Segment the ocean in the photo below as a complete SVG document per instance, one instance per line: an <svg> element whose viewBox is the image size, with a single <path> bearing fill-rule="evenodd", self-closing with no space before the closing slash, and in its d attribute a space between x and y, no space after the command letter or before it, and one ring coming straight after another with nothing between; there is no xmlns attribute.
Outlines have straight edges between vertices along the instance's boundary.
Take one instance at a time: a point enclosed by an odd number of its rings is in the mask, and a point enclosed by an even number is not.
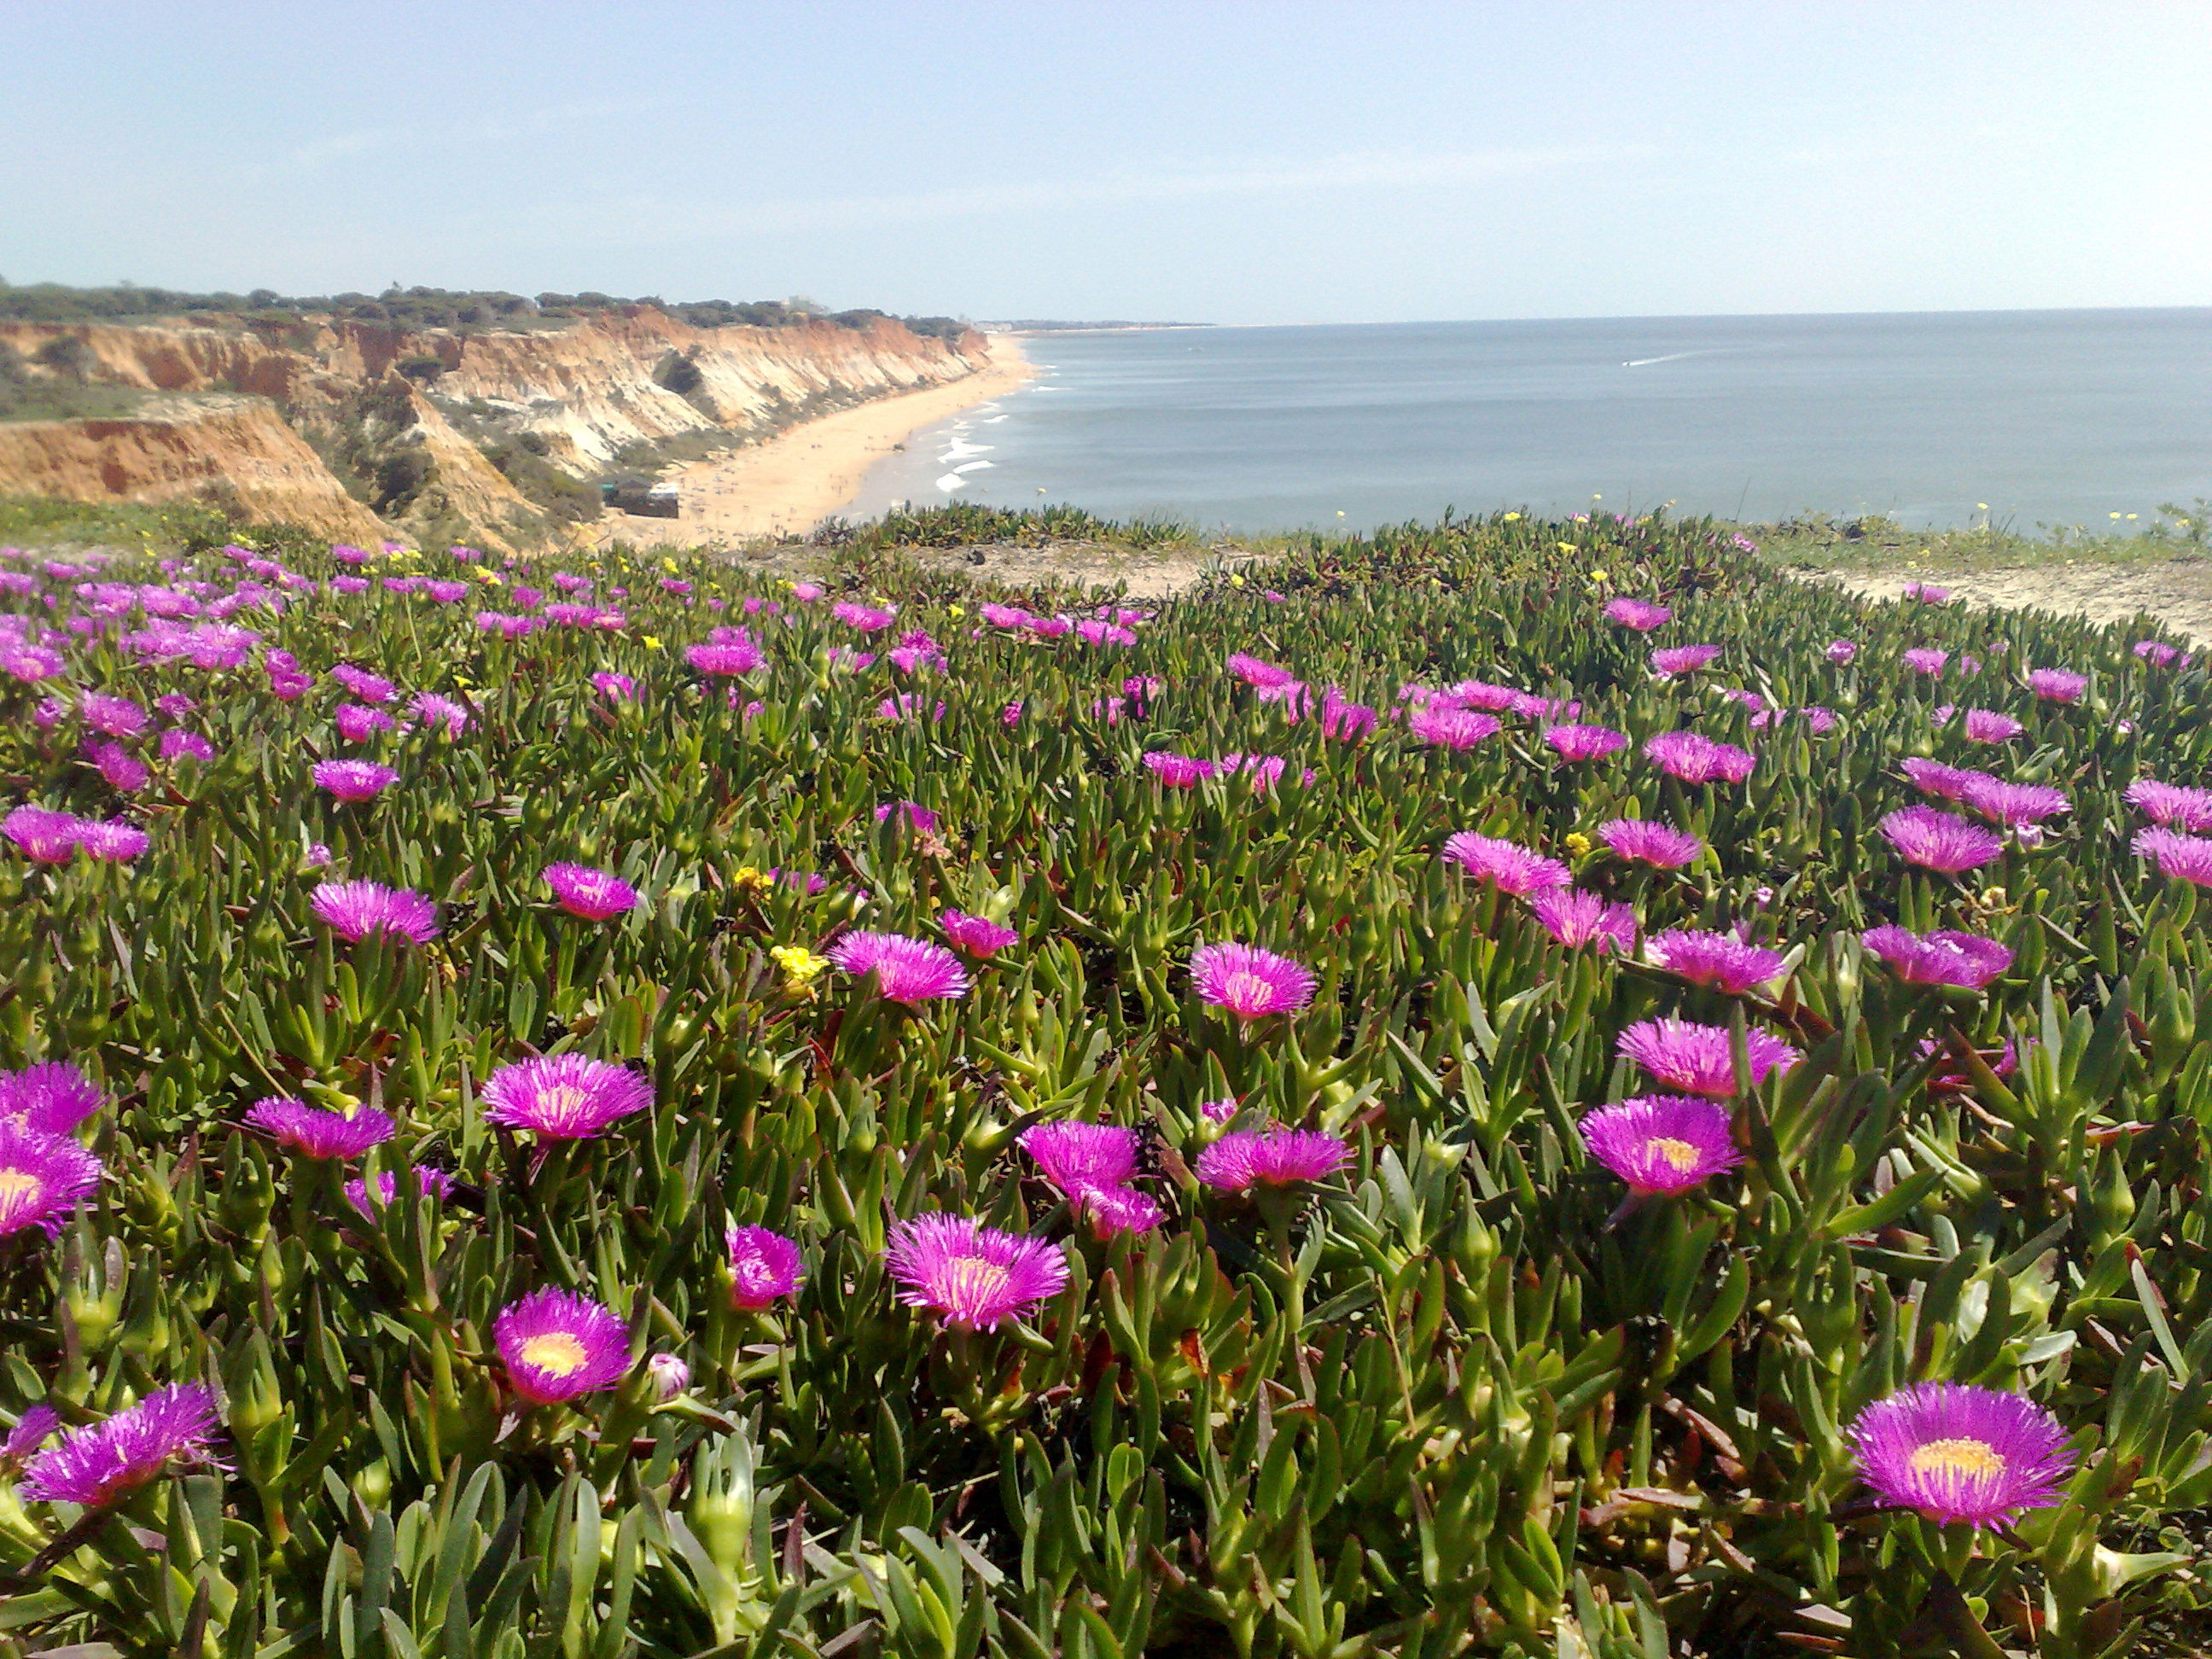
<svg viewBox="0 0 2212 1659"><path fill-rule="evenodd" d="M1513 507L1543 512L1671 510L1771 521L1806 513L1893 514L1908 526L2119 526L2212 494L2212 309L1689 318L1160 330L1030 337L1023 343L1040 376L1021 391L921 431L871 473L848 516L872 516L894 501L1066 502L1115 518L1152 514L1242 532L1351 527Z"/></svg>

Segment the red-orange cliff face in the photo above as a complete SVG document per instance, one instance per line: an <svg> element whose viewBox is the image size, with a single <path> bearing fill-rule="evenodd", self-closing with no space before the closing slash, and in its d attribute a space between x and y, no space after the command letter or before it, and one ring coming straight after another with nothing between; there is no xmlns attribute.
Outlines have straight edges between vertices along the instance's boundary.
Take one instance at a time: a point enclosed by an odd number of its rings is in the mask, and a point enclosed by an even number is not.
<svg viewBox="0 0 2212 1659"><path fill-rule="evenodd" d="M0 423L0 492L149 501L226 490L257 514L353 538L386 533L506 549L565 539L575 532L565 506L592 499L580 485L621 463L648 469L655 450L679 446L689 453L765 434L804 416L868 398L963 378L988 361L981 336L950 341L917 335L890 318L854 330L827 320L794 326L691 328L650 307L624 307L562 327L511 332L416 332L349 319L311 319L287 325L0 324L0 340L36 375L70 339L70 372L88 381L172 395L128 418Z"/></svg>

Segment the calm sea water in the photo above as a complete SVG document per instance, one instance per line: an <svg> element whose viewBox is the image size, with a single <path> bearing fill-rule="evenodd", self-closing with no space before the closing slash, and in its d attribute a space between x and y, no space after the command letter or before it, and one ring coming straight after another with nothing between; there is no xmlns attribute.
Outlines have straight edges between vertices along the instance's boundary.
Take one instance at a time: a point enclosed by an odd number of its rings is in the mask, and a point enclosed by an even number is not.
<svg viewBox="0 0 2212 1659"><path fill-rule="evenodd" d="M1988 514L2014 525L2112 525L2108 514L2152 515L2159 503L2212 495L2212 309L1678 319L1212 329L1031 337L1024 343L1044 371L1029 388L921 433L874 471L850 514L871 516L893 501L1070 502L1114 517L1154 514L1247 532L1380 523L1496 508L1638 510L1670 501L1677 511L1772 520L1809 510L1889 513L1914 526L1960 525Z"/></svg>

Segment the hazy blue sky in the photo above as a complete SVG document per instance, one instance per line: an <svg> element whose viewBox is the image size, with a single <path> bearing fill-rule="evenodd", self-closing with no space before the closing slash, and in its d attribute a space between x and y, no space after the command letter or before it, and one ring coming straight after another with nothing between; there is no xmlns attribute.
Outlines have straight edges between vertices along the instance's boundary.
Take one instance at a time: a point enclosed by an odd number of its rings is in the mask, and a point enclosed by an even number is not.
<svg viewBox="0 0 2212 1659"><path fill-rule="evenodd" d="M694 4L251 0L181 5L11 1L0 113L0 272L8 278L317 292L413 283L745 299L794 294L903 312L1275 321L2212 303L2212 6L2203 0L1651 3L1134 3Z"/></svg>

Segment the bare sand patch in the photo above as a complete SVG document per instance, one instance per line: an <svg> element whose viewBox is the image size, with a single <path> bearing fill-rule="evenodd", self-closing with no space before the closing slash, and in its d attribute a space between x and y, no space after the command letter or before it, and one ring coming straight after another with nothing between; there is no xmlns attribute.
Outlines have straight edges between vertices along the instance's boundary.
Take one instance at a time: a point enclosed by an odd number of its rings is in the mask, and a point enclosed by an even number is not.
<svg viewBox="0 0 2212 1659"><path fill-rule="evenodd" d="M2197 555L2150 562L2084 561L2075 564L2054 561L1955 575L1938 572L1841 573L1842 584L1856 593L1878 599L1898 599L1909 581L1929 581L1948 588L1955 597L1972 603L2010 609L2032 609L2085 617L2098 623L2123 623L2143 614L2158 619L2166 629L2197 643L2212 646L2212 560Z"/></svg>

